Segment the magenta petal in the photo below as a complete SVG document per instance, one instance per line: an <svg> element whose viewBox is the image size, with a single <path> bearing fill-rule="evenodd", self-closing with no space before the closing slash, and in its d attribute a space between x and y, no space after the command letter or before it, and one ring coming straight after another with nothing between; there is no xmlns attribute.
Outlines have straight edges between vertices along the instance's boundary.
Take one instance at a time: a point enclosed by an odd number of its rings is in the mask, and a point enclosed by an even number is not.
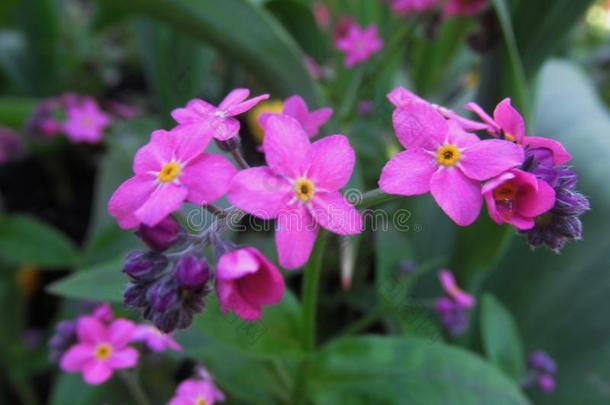
<svg viewBox="0 0 610 405"><path fill-rule="evenodd" d="M91 316L84 316L79 318L77 322L76 332L80 343L95 343L106 338L106 329L102 323L96 318Z"/></svg>
<svg viewBox="0 0 610 405"><path fill-rule="evenodd" d="M93 359L84 364L83 370L83 374L85 382L89 384L95 385L100 384L106 381L111 377L112 373L112 369L106 362L94 360Z"/></svg>
<svg viewBox="0 0 610 405"><path fill-rule="evenodd" d="M284 101L283 109L283 113L292 117L300 121L309 114L309 110L303 98L297 95L293 95Z"/></svg>
<svg viewBox="0 0 610 405"><path fill-rule="evenodd" d="M313 136L317 135L320 129L331 117L333 113L333 108L321 108L321 109L313 111L309 113L309 117L303 125L305 130L309 136Z"/></svg>
<svg viewBox="0 0 610 405"><path fill-rule="evenodd" d="M409 196L423 194L429 192L430 188L430 181L433 174L437 169L437 165L434 158L424 150L420 148L413 148L400 153L387 162L382 171L379 181L379 187L385 193L389 194Z"/></svg>
<svg viewBox="0 0 610 405"><path fill-rule="evenodd" d="M310 162L307 161L308 153L310 146L309 140L304 130L298 121L291 117L286 115L277 115L269 118L267 122L266 131L263 141L263 145L267 162L270 168L279 174L285 175L294 178L301 176Z"/></svg>
<svg viewBox="0 0 610 405"><path fill-rule="evenodd" d="M226 112L228 116L235 116L245 112L249 110L253 107L260 102L269 98L269 94L265 94L253 98L228 108Z"/></svg>
<svg viewBox="0 0 610 405"><path fill-rule="evenodd" d="M331 135L323 138L313 143L310 148L307 157L307 161L311 163L307 172L307 177L312 180L316 187L329 191L334 191L339 189L346 185L352 174L355 162L355 153L348 140L344 135Z"/></svg>
<svg viewBox="0 0 610 405"><path fill-rule="evenodd" d="M161 130L157 130L152 133L150 142L140 148L136 153L133 163L133 170L135 174L146 174L150 172L159 172L164 164L172 160L175 149L176 139L169 131Z"/></svg>
<svg viewBox="0 0 610 405"><path fill-rule="evenodd" d="M124 229L136 228L140 223L140 220L136 217L135 213L148 199L156 187L156 180L153 176L144 174L130 178L120 185L118 189L114 192L109 201L108 206L108 212L117 219L119 226Z"/></svg>
<svg viewBox="0 0 610 405"><path fill-rule="evenodd" d="M238 104L246 100L250 93L249 89L245 88L238 88L231 91L223 100L220 104L218 108L223 111L225 111L229 108Z"/></svg>
<svg viewBox="0 0 610 405"><path fill-rule="evenodd" d="M179 125L171 130L169 134L175 138L175 149L173 152L175 160L185 163L198 156L202 153L209 143L212 137L211 132L207 131L203 133L195 133L194 130L197 129L198 125Z"/></svg>
<svg viewBox="0 0 610 405"><path fill-rule="evenodd" d="M553 139L548 138L531 136L524 137L524 145L532 149L539 148L546 148L551 150L553 154L553 160L556 165L561 165L566 163L571 160L571 155L566 149L560 142Z"/></svg>
<svg viewBox="0 0 610 405"><path fill-rule="evenodd" d="M521 115L511 104L511 98L507 98L498 104L494 112L494 118L497 124L504 130L505 134L513 136L517 142L521 142L525 134L525 123Z"/></svg>
<svg viewBox="0 0 610 405"><path fill-rule="evenodd" d="M260 276L248 276L253 278L251 279L253 287L260 286L254 290L266 292L258 297L258 303L265 305L272 305L278 303L283 297L285 290L285 285L283 275L275 265L257 249L251 247L246 249L248 250L257 257L261 264Z"/></svg>
<svg viewBox="0 0 610 405"><path fill-rule="evenodd" d="M362 233L362 218L359 211L350 204L340 192L331 192L329 193L317 193L312 201L313 205L310 210L314 218L321 226L330 231L342 235L348 235Z"/></svg>
<svg viewBox="0 0 610 405"><path fill-rule="evenodd" d="M92 345L82 344L78 344L69 348L62 356L60 360L60 366L63 371L70 372L77 372L81 370L86 362L94 357L94 353L95 347Z"/></svg>
<svg viewBox="0 0 610 405"><path fill-rule="evenodd" d="M233 280L241 278L258 271L260 266L260 263L257 256L253 255L247 248L242 248L224 254L219 258L217 265L217 273L216 275L219 280Z"/></svg>
<svg viewBox="0 0 610 405"><path fill-rule="evenodd" d="M152 192L150 196L135 213L136 217L143 223L151 227L156 225L170 214L180 209L188 193L186 188L172 183L158 185L156 189Z"/></svg>
<svg viewBox="0 0 610 405"><path fill-rule="evenodd" d="M531 229L535 226L535 222L533 218L531 217L527 217L520 215L516 213L508 220L505 222L509 223L519 230L527 230Z"/></svg>
<svg viewBox="0 0 610 405"><path fill-rule="evenodd" d="M556 198L555 190L543 180L537 179L537 192L530 192L522 196L518 201L517 209L518 213L526 217L534 218L550 210L554 207Z"/></svg>
<svg viewBox="0 0 610 405"><path fill-rule="evenodd" d="M435 150L438 144L444 141L447 132L449 128L446 120L440 113L431 106L424 103L410 105L406 108L399 108L394 111L392 119L394 128L401 145L407 149L420 147Z"/></svg>
<svg viewBox="0 0 610 405"><path fill-rule="evenodd" d="M197 205L202 205L211 203L224 195L228 190L231 180L237 171L231 163L227 159L220 155L203 153L189 163L184 169L183 173L180 178L180 181L188 190L187 200Z"/></svg>
<svg viewBox="0 0 610 405"><path fill-rule="evenodd" d="M131 321L124 319L117 319L111 323L107 330L107 338L110 343L115 347L121 347L127 345L132 339L136 331L136 325Z"/></svg>
<svg viewBox="0 0 610 405"><path fill-rule="evenodd" d="M228 198L231 203L241 209L257 217L264 219L271 219L276 217L282 208L286 206L293 197L294 193L291 187L285 179L275 175L268 167L257 167L240 171L234 176L231 182L228 193Z"/></svg>
<svg viewBox="0 0 610 405"><path fill-rule="evenodd" d="M304 265L308 260L318 233L319 227L309 212L302 205L290 210L282 210L279 214L276 225L276 245L278 252L278 257L280 265L288 269L295 269Z"/></svg>
<svg viewBox="0 0 610 405"><path fill-rule="evenodd" d="M234 137L239 133L240 128L240 124L238 120L234 118L217 118L211 121L210 125L214 138L220 141L224 141Z"/></svg>
<svg viewBox="0 0 610 405"><path fill-rule="evenodd" d="M402 87L398 87L393 90L387 95L388 100L397 108L403 107L414 104L423 103L427 104L427 102L413 93Z"/></svg>
<svg viewBox="0 0 610 405"><path fill-rule="evenodd" d="M459 163L465 175L474 180L487 180L523 163L524 159L524 152L522 147L511 142L493 139L478 142L470 146L463 151Z"/></svg>
<svg viewBox="0 0 610 405"><path fill-rule="evenodd" d="M443 211L456 223L461 226L467 226L473 223L478 216L482 205L481 187L479 182L468 178L458 169L454 167L437 171L432 177L430 187L432 195Z"/></svg>
<svg viewBox="0 0 610 405"><path fill-rule="evenodd" d="M138 361L139 355L138 351L130 347L119 349L115 349L112 354L110 358L106 361L109 366L114 369L121 369L134 367Z"/></svg>
<svg viewBox="0 0 610 405"><path fill-rule="evenodd" d="M187 103L187 107L175 109L171 113L172 117L180 124L189 124L210 117L217 111L216 107L200 99L193 99Z"/></svg>

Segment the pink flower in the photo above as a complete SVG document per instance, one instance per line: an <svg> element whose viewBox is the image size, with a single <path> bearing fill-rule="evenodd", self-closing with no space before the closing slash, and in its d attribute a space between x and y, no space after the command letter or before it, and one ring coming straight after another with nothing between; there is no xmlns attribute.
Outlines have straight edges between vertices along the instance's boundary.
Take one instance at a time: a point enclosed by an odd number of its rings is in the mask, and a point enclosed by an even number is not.
<svg viewBox="0 0 610 405"><path fill-rule="evenodd" d="M474 306L476 301L474 297L460 289L457 285L454 276L452 272L448 270L443 270L439 272L439 277L441 284L447 295L453 299L458 304L465 308L469 308Z"/></svg>
<svg viewBox="0 0 610 405"><path fill-rule="evenodd" d="M67 372L81 372L86 382L90 384L99 384L105 382L112 376L113 370L135 367L138 360L138 352L127 345L132 339L135 328L134 322L123 319L114 320L108 327L94 317L85 316L78 320L76 331L78 342L63 355L60 361L60 367Z"/></svg>
<svg viewBox="0 0 610 405"><path fill-rule="evenodd" d="M333 42L336 48L339 41L347 37L348 34L352 27L357 26L355 21L350 16L342 15L337 22L333 31Z"/></svg>
<svg viewBox="0 0 610 405"><path fill-rule="evenodd" d="M342 135L328 136L311 144L304 129L295 119L286 115L270 117L267 123L263 146L268 166L253 168L241 171L232 180L228 196L231 203L251 214L263 219L277 218L276 231L276 241L280 265L292 269L302 266L308 259L318 232L318 225L338 234L355 234L361 232L362 220L359 213L341 194L338 190L348 182L354 168L355 154L346 137Z"/></svg>
<svg viewBox="0 0 610 405"><path fill-rule="evenodd" d="M163 333L153 325L138 325L133 337L133 341L140 342L144 342L149 349L155 352L163 352L169 349L176 351L182 350L181 345L176 342L172 336L172 335Z"/></svg>
<svg viewBox="0 0 610 405"><path fill-rule="evenodd" d="M483 8L487 5L487 0L447 0L444 9L443 13L445 17L448 17L456 15L470 16L474 16L481 12Z"/></svg>
<svg viewBox="0 0 610 405"><path fill-rule="evenodd" d="M110 323L113 319L114 316L110 304L106 303L104 303L95 307L92 316L100 321L104 323Z"/></svg>
<svg viewBox="0 0 610 405"><path fill-rule="evenodd" d="M324 1L319 0L314 2L312 11L316 22L319 28L324 29L329 28L330 24L330 14L329 10Z"/></svg>
<svg viewBox="0 0 610 405"><path fill-rule="evenodd" d="M560 142L547 138L531 136L526 136L525 131L526 129L524 120L520 113L512 106L510 98L506 98L497 105L492 118L476 103L467 103L466 108L477 114L487 125L486 129L491 135L498 136L528 148L533 149L543 148L548 149L553 153L553 160L555 164L559 165L567 163L571 158L569 153Z"/></svg>
<svg viewBox="0 0 610 405"><path fill-rule="evenodd" d="M251 99L246 100L250 93L248 89L243 88L239 88L230 92L220 104L216 107L202 100L198 99L191 100L185 108L179 108L172 111L171 115L178 123L189 127L192 133L213 137L221 141L227 140L237 135L240 129L240 122L234 117L249 110L261 101L269 98L268 94L261 95Z"/></svg>
<svg viewBox="0 0 610 405"><path fill-rule="evenodd" d="M373 24L363 30L359 26L354 24L349 29L346 36L337 40L336 45L337 49L346 53L345 66L350 68L369 59L375 53L379 51L383 48L383 41L378 37L377 26Z"/></svg>
<svg viewBox="0 0 610 405"><path fill-rule="evenodd" d="M221 402L225 400L225 396L215 385L212 380L190 379L182 382L179 386L174 396L170 401L168 405L212 405L217 402Z"/></svg>
<svg viewBox="0 0 610 405"><path fill-rule="evenodd" d="M398 139L407 150L400 153L390 160L383 169L379 182L381 190L389 194L409 196L424 194L430 192L435 200L447 215L460 226L468 226L476 220L482 206L481 181L489 179L522 163L524 159L524 150L511 142L500 140L480 140L476 135L466 132L453 120L447 120L435 109L424 103L418 103L412 105L401 114L394 114L394 125Z"/></svg>
<svg viewBox="0 0 610 405"><path fill-rule="evenodd" d="M392 10L397 14L401 15L405 15L412 12L422 12L435 7L439 0L389 0Z"/></svg>
<svg viewBox="0 0 610 405"><path fill-rule="evenodd" d="M528 230L535 226L534 218L552 209L555 203L555 190L543 180L539 179L533 174L516 169L513 169L485 183L482 190L490 216L498 224L510 223L520 230Z"/></svg>
<svg viewBox="0 0 610 405"><path fill-rule="evenodd" d="M260 319L263 305L272 305L277 303L282 299L285 288L283 276L279 270L261 253L253 247L245 247L225 253L218 261L216 276L216 290L221 309L225 313L232 309L240 318L249 321L254 321Z"/></svg>
<svg viewBox="0 0 610 405"><path fill-rule="evenodd" d="M211 138L190 131L194 128L179 126L170 131L160 130L154 131L150 142L139 149L135 156L133 167L135 176L124 182L113 194L108 205L109 213L116 218L120 227L126 229L136 227L142 223L148 226L155 226L171 213L177 211L185 200L197 205L210 203L221 197L228 190L228 185L236 170L228 160L221 156L202 152Z"/></svg>
<svg viewBox="0 0 610 405"><path fill-rule="evenodd" d="M110 117L100 110L94 99L87 97L81 103L75 104L69 104L67 108L67 116L66 120L63 124L63 129L69 139L75 142L81 142L96 143L100 141L103 135L103 131L110 123Z"/></svg>
<svg viewBox="0 0 610 405"><path fill-rule="evenodd" d="M293 95L284 101L283 114L293 117L299 122L309 137L315 136L319 133L320 127L324 125L330 118L333 113L333 108L323 108L309 112L309 109L303 98L297 95ZM258 119L259 124L263 129L266 126L268 119L272 116L281 114L267 113L262 113Z"/></svg>

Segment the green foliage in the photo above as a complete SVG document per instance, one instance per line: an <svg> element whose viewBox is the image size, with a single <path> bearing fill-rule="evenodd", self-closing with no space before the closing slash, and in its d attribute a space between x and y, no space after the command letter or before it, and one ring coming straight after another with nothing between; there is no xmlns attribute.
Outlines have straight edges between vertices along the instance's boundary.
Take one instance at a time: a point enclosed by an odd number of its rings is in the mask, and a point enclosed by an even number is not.
<svg viewBox="0 0 610 405"><path fill-rule="evenodd" d="M113 261L81 269L67 277L53 283L47 288L48 292L70 298L99 301L122 302L122 292L127 280L126 276L121 272L122 266L122 261Z"/></svg>

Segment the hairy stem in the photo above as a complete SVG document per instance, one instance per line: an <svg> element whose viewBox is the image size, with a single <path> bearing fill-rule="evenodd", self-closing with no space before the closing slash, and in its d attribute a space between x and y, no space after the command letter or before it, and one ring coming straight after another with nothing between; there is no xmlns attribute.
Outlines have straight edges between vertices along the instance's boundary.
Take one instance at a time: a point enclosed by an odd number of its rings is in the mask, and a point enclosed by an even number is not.
<svg viewBox="0 0 610 405"><path fill-rule="evenodd" d="M145 393L143 388L140 383L135 373L130 372L125 370L118 371L118 373L126 388L129 392L133 399L135 404L140 405L152 405Z"/></svg>

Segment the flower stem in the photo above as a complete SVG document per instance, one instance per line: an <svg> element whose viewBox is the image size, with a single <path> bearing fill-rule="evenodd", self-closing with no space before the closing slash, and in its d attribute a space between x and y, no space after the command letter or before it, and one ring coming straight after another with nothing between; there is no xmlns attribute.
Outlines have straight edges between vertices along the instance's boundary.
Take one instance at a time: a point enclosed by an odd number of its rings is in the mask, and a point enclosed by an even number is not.
<svg viewBox="0 0 610 405"><path fill-rule="evenodd" d="M248 163L245 160L241 154L237 149L234 149L230 151L230 152L236 162L240 167L242 169L248 169L249 167Z"/></svg>
<svg viewBox="0 0 610 405"><path fill-rule="evenodd" d="M375 189L364 193L361 200L357 205L358 208L366 208L384 203L395 199L400 196L395 195L391 195L383 193L380 189Z"/></svg>
<svg viewBox="0 0 610 405"><path fill-rule="evenodd" d="M126 388L129 392L133 399L135 404L140 405L152 405L145 393L143 388L140 383L135 373L130 372L125 370L118 371L118 373Z"/></svg>
<svg viewBox="0 0 610 405"><path fill-rule="evenodd" d="M320 230L310 258L303 271L302 304L302 314L303 328L302 332L303 338L303 348L310 353L314 350L316 341L316 319L317 301L323 254L328 234L325 230Z"/></svg>

